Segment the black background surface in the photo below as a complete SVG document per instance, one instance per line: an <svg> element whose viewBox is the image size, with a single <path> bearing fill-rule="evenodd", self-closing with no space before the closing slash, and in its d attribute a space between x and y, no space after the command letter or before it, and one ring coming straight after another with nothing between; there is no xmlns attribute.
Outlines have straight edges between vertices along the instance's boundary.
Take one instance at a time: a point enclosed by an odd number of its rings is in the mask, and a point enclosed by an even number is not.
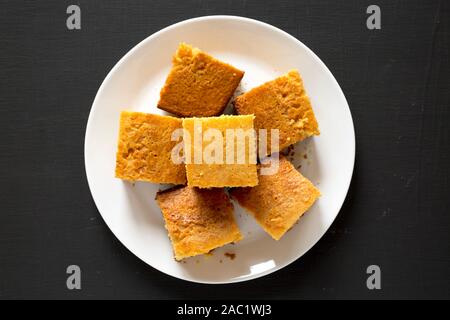
<svg viewBox="0 0 450 320"><path fill-rule="evenodd" d="M0 298L378 298L450 298L450 193L449 174L450 152L450 68L449 64L450 2L443 1L230 1L182 0L136 1L103 0L97 1L0 1ZM288 32L310 47L328 66L340 84L349 102L355 125L357 149L354 176L347 199L335 223L318 244L302 258L279 272L250 282L228 285L212 286L189 283L166 276L143 263L124 248L106 226L93 203L86 181L83 152L85 128L92 101L103 79L118 60L137 43L162 28L184 19L211 14L241 15L267 22ZM66 287L66 266L77 263L82 269L82 291L69 291ZM382 272L382 291L369 291L366 287L366 267L372 264L380 265ZM71 4L79 4L82 14L82 30L69 32L66 27L66 8ZM371 4L380 5L382 14L382 30L366 29L366 8Z"/></svg>

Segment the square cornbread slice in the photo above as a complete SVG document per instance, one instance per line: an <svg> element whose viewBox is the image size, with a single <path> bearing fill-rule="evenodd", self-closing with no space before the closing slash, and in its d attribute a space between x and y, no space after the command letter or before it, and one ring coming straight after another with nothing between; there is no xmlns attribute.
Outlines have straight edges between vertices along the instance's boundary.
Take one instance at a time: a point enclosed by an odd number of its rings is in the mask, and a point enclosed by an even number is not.
<svg viewBox="0 0 450 320"><path fill-rule="evenodd" d="M257 130L262 129L267 129L269 139L267 143L268 151L266 154L277 152L282 150L288 146L293 144L313 135L319 135L320 133L315 115L312 108L310 100L305 91L302 80L297 70L291 70L286 74L271 81L265 83L236 98L235 105L238 114L255 114L255 127ZM271 143L270 138L270 129L279 129L279 148L270 148Z"/></svg>
<svg viewBox="0 0 450 320"><path fill-rule="evenodd" d="M226 63L220 61L202 51L187 44L181 42L173 59L173 66L160 93L160 99L158 103L158 108L183 117L191 117L195 116L200 117L213 116L221 114L229 101L243 76L244 72Z"/></svg>
<svg viewBox="0 0 450 320"><path fill-rule="evenodd" d="M253 127L254 115L239 116L223 115L219 117L199 118L184 118L183 123L184 133L183 137L188 185L202 188L221 187L254 186L258 183L256 159L256 137Z"/></svg>
<svg viewBox="0 0 450 320"><path fill-rule="evenodd" d="M320 191L306 178L301 175L285 157L280 157L279 162L279 169L277 173L273 175L260 175L258 186L251 188L237 188L230 191L231 196L244 208L251 214L267 233L269 233L275 240L279 240L295 223L314 203L320 195Z"/></svg>
<svg viewBox="0 0 450 320"><path fill-rule="evenodd" d="M156 196L156 200L163 214L165 221L165 225L171 240L176 260L207 253L214 249L229 243L237 242L242 239L241 234L234 217L234 211L233 206L223 189L201 189L189 187L176 187L165 191L158 192Z"/></svg>
<svg viewBox="0 0 450 320"><path fill-rule="evenodd" d="M117 155L116 156L116 168L115 173L117 178L132 181L144 181L158 183L186 184L186 177L184 163L176 164L171 160L171 153L177 142L171 141L172 131L182 128L182 120L173 117L127 111L122 111L120 118L120 124Z"/></svg>

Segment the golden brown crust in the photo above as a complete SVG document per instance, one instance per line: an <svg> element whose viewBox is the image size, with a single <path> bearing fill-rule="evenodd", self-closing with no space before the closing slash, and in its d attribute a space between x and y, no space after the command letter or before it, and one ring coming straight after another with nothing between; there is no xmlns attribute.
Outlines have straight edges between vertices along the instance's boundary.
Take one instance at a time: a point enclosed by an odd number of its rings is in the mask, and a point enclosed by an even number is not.
<svg viewBox="0 0 450 320"><path fill-rule="evenodd" d="M271 235L275 240L279 240L314 203L320 195L320 191L307 179L301 175L285 157L281 156L280 158L278 174L270 175L260 175L258 186L251 188L237 188L230 191L230 195L239 202L239 204L252 214L265 231Z"/></svg>
<svg viewBox="0 0 450 320"><path fill-rule="evenodd" d="M302 80L297 70L291 70L285 75L263 84L236 98L235 105L238 114L255 114L255 127L257 130L262 129L279 129L279 149L270 151L270 153L276 152L282 150L288 146L304 139L310 136L320 134L317 121L312 108L310 100L305 91ZM270 149L270 139L269 137L268 148Z"/></svg>
<svg viewBox="0 0 450 320"><path fill-rule="evenodd" d="M250 115L242 116L237 116L223 115L219 117L201 118L187 118L183 120L183 127L190 135L191 139L190 144L188 139L184 138L185 150L190 150L190 157L191 161L186 163L186 169L188 185L202 188L219 187L255 186L258 182L256 159L256 140L253 129L253 123L254 117ZM221 133L223 141L223 164L208 164L204 161L200 164L196 164L194 160L195 147L194 134L194 128L196 121L199 123L204 134L209 129L217 129ZM245 157L245 162L241 164L237 164L238 141L236 138L234 145L235 163L230 164L226 163L227 146L227 129L241 129L245 132L252 133L251 137L245 140ZM202 148L202 153L211 142L203 140L202 146L197 146Z"/></svg>
<svg viewBox="0 0 450 320"><path fill-rule="evenodd" d="M233 212L233 206L223 189L202 189L187 187L179 187L157 193L156 198L157 202L161 209L172 244L176 260L207 253L216 248L232 242L237 242L242 239L241 234L235 220Z"/></svg>
<svg viewBox="0 0 450 320"><path fill-rule="evenodd" d="M158 108L182 117L205 116L213 116L221 114L229 101L243 76L244 72L230 65L220 61L205 53L184 43L181 43L173 59L173 66L160 93L160 99L158 103Z"/></svg>
<svg viewBox="0 0 450 320"><path fill-rule="evenodd" d="M170 139L173 131L182 127L182 123L181 119L165 116L127 111L122 111L120 119L120 126L118 144L118 149L116 157L116 177L122 179L132 181L144 181L156 183L186 184L186 176L184 164L174 164L171 158L171 153L177 142Z"/></svg>

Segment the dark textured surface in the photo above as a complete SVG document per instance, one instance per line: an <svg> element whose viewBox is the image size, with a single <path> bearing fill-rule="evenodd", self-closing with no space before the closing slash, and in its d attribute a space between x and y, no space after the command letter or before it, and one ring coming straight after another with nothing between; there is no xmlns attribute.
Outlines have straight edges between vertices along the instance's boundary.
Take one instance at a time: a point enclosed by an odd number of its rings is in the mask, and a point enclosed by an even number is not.
<svg viewBox="0 0 450 320"><path fill-rule="evenodd" d="M68 31L65 26L67 1L0 1L0 298L349 298L450 298L450 185L449 181L450 145L450 68L449 64L450 6L449 1L375 1L382 9L382 30L370 31L365 27L367 1L276 1L228 1L174 0L150 1L77 1L82 11L82 31ZM212 14L233 14L259 19L285 30L305 43L326 63L337 79L346 95L353 115L357 137L356 167L350 191L340 215L324 238L303 258L275 274L250 282L212 287L185 282L171 278L147 266L124 248L104 224L90 196L84 171L83 144L86 121L96 92L111 67L134 45L157 30L183 19ZM67 291L65 268L70 264L79 264L83 272L83 290ZM369 291L366 287L366 266L377 263L382 268L382 291Z"/></svg>

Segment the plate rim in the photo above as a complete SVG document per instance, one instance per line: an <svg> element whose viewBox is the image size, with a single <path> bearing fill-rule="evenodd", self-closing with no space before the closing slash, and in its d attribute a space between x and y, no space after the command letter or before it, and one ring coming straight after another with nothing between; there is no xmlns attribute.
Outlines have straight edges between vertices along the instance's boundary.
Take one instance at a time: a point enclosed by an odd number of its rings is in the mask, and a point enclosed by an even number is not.
<svg viewBox="0 0 450 320"><path fill-rule="evenodd" d="M150 35L141 41L132 48L121 58L116 62L102 82L96 94L91 106L86 126L84 141L84 161L86 177L90 193L98 212L109 229L119 242L131 253L147 265L160 272L171 277L193 283L208 284L228 284L248 281L263 277L280 270L290 265L299 259L312 249L323 237L328 231L338 216L347 197L353 177L356 155L356 137L353 119L348 102L342 89L334 76L322 60L308 47L298 39L287 32L277 27L262 21L246 17L234 15L207 15L186 19L167 26ZM136 51L154 38L174 28L179 27L185 24L194 23L200 21L215 20L226 19L256 24L269 29L278 33L282 36L289 38L305 49L311 56L328 74L331 78L341 94L350 118L352 135L351 144L351 150L353 154L351 157L351 171L346 186L346 192L341 200L336 213L325 229L323 233L316 241L300 254L273 268L260 273L226 280L214 281L208 281L190 278L171 274L150 264L144 259L134 252L117 236L117 232L111 226L100 210L92 190L91 182L88 174L87 147L88 138L92 129L92 115L97 108L97 101L102 94L107 83L118 68Z"/></svg>

